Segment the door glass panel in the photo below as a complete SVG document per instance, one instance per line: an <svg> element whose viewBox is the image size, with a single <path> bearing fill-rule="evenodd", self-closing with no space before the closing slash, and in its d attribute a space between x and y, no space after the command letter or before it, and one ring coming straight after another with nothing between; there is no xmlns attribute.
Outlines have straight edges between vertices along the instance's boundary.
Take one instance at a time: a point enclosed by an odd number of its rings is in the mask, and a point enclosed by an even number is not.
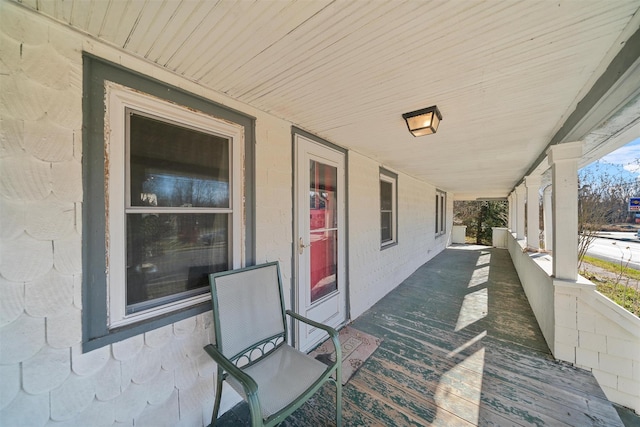
<svg viewBox="0 0 640 427"><path fill-rule="evenodd" d="M337 191L336 187L337 177L337 168L329 165L324 164L314 161L310 161L310 230L319 230L337 227Z"/></svg>
<svg viewBox="0 0 640 427"><path fill-rule="evenodd" d="M311 241L310 254L311 262L310 269L311 281L311 303L337 290L338 289L337 276L337 230L329 230L331 231L313 232L310 235Z"/></svg>
<svg viewBox="0 0 640 427"><path fill-rule="evenodd" d="M337 276L338 248L337 241L338 236L337 223L338 208L337 203L337 168L312 160L310 165L310 269L311 303L333 292L338 289Z"/></svg>

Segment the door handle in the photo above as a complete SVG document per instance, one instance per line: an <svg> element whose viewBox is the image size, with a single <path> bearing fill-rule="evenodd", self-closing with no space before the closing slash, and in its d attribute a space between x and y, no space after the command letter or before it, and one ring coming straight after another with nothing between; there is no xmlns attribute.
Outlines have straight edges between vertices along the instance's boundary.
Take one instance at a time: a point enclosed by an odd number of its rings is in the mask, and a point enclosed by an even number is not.
<svg viewBox="0 0 640 427"><path fill-rule="evenodd" d="M304 245L303 239L301 236L299 239L299 246L298 251L299 249L299 254L302 255L305 247L306 248L310 246L311 245Z"/></svg>

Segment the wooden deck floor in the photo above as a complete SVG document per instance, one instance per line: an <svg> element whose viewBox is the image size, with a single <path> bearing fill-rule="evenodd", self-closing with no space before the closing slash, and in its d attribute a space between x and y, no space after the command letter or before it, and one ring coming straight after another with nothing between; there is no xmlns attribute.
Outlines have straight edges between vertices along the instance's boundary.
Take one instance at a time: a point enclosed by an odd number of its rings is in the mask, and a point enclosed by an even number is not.
<svg viewBox="0 0 640 427"><path fill-rule="evenodd" d="M351 326L384 339L380 347L344 387L343 414L345 426L565 426L622 426L619 416L590 373L554 361L533 316L507 251L467 246L448 249L420 268L402 284L355 321ZM335 386L327 384L320 393L282 424L288 426L333 426ZM246 408L236 407L221 419L221 425L246 425Z"/></svg>

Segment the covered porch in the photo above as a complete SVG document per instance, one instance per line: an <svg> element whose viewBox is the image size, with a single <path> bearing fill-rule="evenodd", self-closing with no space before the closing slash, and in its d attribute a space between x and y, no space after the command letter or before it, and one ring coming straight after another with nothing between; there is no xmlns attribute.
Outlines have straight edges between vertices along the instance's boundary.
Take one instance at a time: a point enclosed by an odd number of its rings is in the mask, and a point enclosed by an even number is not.
<svg viewBox="0 0 640 427"><path fill-rule="evenodd" d="M214 400L215 365L201 348L213 341L211 308L203 281L192 294L193 275L274 261L280 262L288 309L312 311L319 306L309 295L312 226L309 211L335 225L335 271L337 319L385 339L381 347L346 386L344 415L348 425L617 425L616 412L605 397L640 413L640 320L619 312L578 277L576 266L577 169L640 136L640 0L531 2L435 1L278 1L0 0L1 101L0 106L0 345L0 424L37 426L86 425L207 426ZM454 200L509 200L509 229L504 231L503 249L450 247ZM211 183L208 202L195 203L144 186L164 175L198 184ZM443 117L438 133L416 139L409 133L403 115L436 105ZM321 397L288 420L291 425L324 425L330 402ZM131 129L131 112L161 135L172 125L189 137L159 143ZM125 224L166 214L177 216L136 229L139 236L147 234L147 247L136 242ZM336 177L332 185L310 185L311 166L332 166ZM149 171L130 177L139 156ZM544 187L544 221L538 222L538 199ZM207 135L208 160L194 133ZM553 260L540 251L540 229ZM145 292L160 282L168 293ZM145 149L131 156L131 139Z"/></svg>
<svg viewBox="0 0 640 427"><path fill-rule="evenodd" d="M383 339L381 345L344 387L344 425L415 425L470 426L474 425L599 426L623 426L620 418L591 373L554 360L539 328L508 252L502 249L477 246L456 245L450 247L425 264L351 324L362 331ZM310 426L333 422L334 387L326 386L322 394L292 415L285 424L289 426ZM220 420L226 426L239 425L247 416L245 408L237 406Z"/></svg>

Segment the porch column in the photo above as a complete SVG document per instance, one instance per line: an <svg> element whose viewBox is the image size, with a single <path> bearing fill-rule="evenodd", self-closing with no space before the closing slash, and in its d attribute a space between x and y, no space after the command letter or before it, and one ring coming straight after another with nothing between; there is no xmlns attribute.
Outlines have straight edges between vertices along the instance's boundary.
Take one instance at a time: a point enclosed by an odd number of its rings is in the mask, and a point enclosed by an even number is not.
<svg viewBox="0 0 640 427"><path fill-rule="evenodd" d="M515 190L511 192L510 197L510 209L509 213L510 227L512 233L516 233L516 227L517 219L516 221L517 204L517 200Z"/></svg>
<svg viewBox="0 0 640 427"><path fill-rule="evenodd" d="M525 202L526 190L523 184L517 187L515 192L516 196L516 239L520 240L525 238Z"/></svg>
<svg viewBox="0 0 640 427"><path fill-rule="evenodd" d="M508 202L508 217L507 228L512 230L513 228L513 207L514 209L513 202L513 193L510 193L507 198Z"/></svg>
<svg viewBox="0 0 640 427"><path fill-rule="evenodd" d="M543 232L544 244L545 250L549 251L553 251L552 232L553 234L552 213L552 185L549 185L543 189Z"/></svg>
<svg viewBox="0 0 640 427"><path fill-rule="evenodd" d="M553 250L553 272L556 279L576 281L578 276L577 262L578 256L578 192L577 165L582 153L583 141L578 141L551 146L547 152L548 160L552 170L552 196Z"/></svg>
<svg viewBox="0 0 640 427"><path fill-rule="evenodd" d="M540 247L540 241L539 200L539 191L541 183L541 176L537 175L526 176L525 180L527 199L527 225L526 229L527 247L537 251Z"/></svg>

